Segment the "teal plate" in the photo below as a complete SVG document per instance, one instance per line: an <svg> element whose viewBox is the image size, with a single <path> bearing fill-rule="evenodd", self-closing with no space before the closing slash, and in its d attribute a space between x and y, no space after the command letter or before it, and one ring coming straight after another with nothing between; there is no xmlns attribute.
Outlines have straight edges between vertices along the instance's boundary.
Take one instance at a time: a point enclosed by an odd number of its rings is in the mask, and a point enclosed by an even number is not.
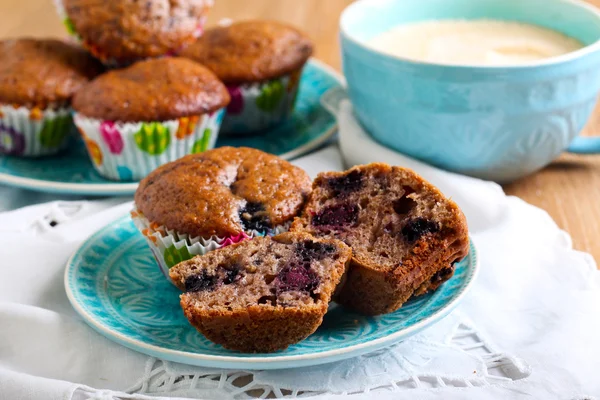
<svg viewBox="0 0 600 400"><path fill-rule="evenodd" d="M311 59L304 69L300 83L300 90L294 113L289 120L273 129L255 135L242 137L220 137L217 142L217 146L244 146L257 148L279 156L285 159L292 159L315 149L332 137L336 129L336 119L321 105L321 98L329 89L338 88L342 85L342 77L330 67L317 60ZM57 156L38 159L31 159L0 156L0 184L47 192L67 194L108 196L133 194L138 186L137 182L118 182L107 180L96 173L81 141L73 145L71 149Z"/></svg>
<svg viewBox="0 0 600 400"><path fill-rule="evenodd" d="M91 327L109 339L139 352L170 361L206 367L241 369L272 369L293 368L334 362L376 350L414 335L447 315L458 303L473 283L478 268L476 248L471 244L469 255L456 266L456 274L435 292L412 301L394 313L376 317L364 317L332 304L321 327L305 340L280 352L268 354L245 354L227 350L207 340L188 323L179 305L179 292L161 273L144 239L127 216L105 227L83 243L68 262L65 274L65 288L69 299L74 308Z"/></svg>

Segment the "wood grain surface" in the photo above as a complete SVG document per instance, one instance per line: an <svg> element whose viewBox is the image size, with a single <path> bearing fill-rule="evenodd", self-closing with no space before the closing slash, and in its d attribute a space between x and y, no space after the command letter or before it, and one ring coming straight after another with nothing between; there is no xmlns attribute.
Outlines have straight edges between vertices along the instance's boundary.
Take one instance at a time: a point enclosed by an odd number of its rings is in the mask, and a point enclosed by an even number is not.
<svg viewBox="0 0 600 400"><path fill-rule="evenodd" d="M544 209L553 217L559 226L567 231L573 238L575 248L592 254L596 260L600 260L600 156L578 156L565 154L544 170L505 187L506 192ZM353 0L254 0L250 1L234 0L217 0L210 17L210 24L214 24L223 18L239 19L250 18L266 18L286 21L300 27L310 34L316 44L316 57L324 61L339 70L340 66L339 48L337 35L339 14ZM64 36L65 32L61 22L56 15L51 0L0 0L0 38L23 36ZM583 135L600 135L600 106L586 128ZM600 0L587 0L593 4L600 7Z"/></svg>

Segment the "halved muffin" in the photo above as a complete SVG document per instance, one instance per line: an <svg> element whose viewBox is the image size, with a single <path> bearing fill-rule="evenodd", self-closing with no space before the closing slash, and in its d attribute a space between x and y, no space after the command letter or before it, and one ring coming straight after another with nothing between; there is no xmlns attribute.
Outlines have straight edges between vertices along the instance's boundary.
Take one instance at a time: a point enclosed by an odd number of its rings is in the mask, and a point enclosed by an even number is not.
<svg viewBox="0 0 600 400"><path fill-rule="evenodd" d="M419 295L436 288L453 275L455 263L467 255L469 242L466 220L462 212L454 202L447 198L436 188L411 170L379 163L354 167L346 172L332 172L320 174L313 183L313 190L301 217L293 223L291 230L308 232L316 237L339 239L352 247L353 257L347 280L336 301L368 316L392 312L399 308L413 295Z"/></svg>
<svg viewBox="0 0 600 400"><path fill-rule="evenodd" d="M315 331L321 323L333 294L344 275L352 253L349 247L337 240L318 240L305 233L285 233L274 237L262 237L225 247L181 263L170 270L171 279L185 292L181 297L181 306L190 323L210 340L227 348L244 352L271 352L283 349L304 339Z"/></svg>

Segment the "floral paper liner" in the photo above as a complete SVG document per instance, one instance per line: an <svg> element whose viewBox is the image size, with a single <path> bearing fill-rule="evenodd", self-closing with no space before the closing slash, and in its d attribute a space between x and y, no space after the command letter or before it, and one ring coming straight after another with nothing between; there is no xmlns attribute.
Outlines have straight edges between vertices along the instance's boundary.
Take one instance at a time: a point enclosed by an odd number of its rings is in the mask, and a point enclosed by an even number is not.
<svg viewBox="0 0 600 400"><path fill-rule="evenodd" d="M54 0L56 10L67 32L72 39L79 43L89 51L94 57L98 59L106 66L110 68L115 68L124 67L133 63L144 59L144 57L134 60L125 61L113 58L108 53L92 43L86 40L83 40L76 30L74 23L69 17L67 13L62 0ZM214 6L214 0L204 0L204 15L201 17L196 31L193 37L197 38L202 35L207 19L208 11ZM164 54L164 56L170 56L178 53L182 49L172 49Z"/></svg>
<svg viewBox="0 0 600 400"><path fill-rule="evenodd" d="M227 112L224 119L222 129L223 134L236 135L257 132L274 126L286 120L293 112L297 95L302 70L300 69L290 74L267 82L249 83L236 86L227 86L232 100L227 108Z"/></svg>
<svg viewBox="0 0 600 400"><path fill-rule="evenodd" d="M67 147L73 135L74 130L70 108L63 107L56 109L48 109L30 108L22 106L4 105L0 104L0 154L28 157L37 157L55 154Z"/></svg>
<svg viewBox="0 0 600 400"><path fill-rule="evenodd" d="M247 233L243 232L236 236L231 236L222 238L217 236L212 236L208 238L198 237L192 237L186 234L181 234L155 223L151 223L136 207L131 212L131 216L135 225L145 238L164 276L170 280L169 273L169 269L179 263L192 258L197 255L203 255L211 251L248 239L261 236L265 236L265 233L253 230ZM274 235L285 232L289 229L289 223L274 228L268 235Z"/></svg>
<svg viewBox="0 0 600 400"><path fill-rule="evenodd" d="M186 155L200 153L214 147L224 112L224 108L213 113L159 122L130 122L124 123L88 118L75 112L74 121L82 136L92 162L97 172L106 178L122 181L136 181L142 179L152 171L162 165L180 158Z"/></svg>

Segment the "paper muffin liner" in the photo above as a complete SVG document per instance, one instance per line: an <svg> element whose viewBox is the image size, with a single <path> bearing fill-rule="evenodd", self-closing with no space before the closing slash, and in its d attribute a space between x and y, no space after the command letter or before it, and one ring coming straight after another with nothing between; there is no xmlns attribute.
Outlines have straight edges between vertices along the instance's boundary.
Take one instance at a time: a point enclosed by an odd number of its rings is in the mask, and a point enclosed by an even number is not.
<svg viewBox="0 0 600 400"><path fill-rule="evenodd" d="M83 40L76 30L74 23L69 17L67 13L62 0L54 0L56 10L70 38L79 43L89 51L92 55L103 63L106 67L113 68L121 68L129 65L135 62L145 59L144 57L134 60L130 60L126 62L121 61L110 56L109 52L104 51L89 41ZM214 0L204 0L204 15L201 17L194 35L197 38L202 35L207 19L209 10L214 6ZM169 56L177 54L182 49L173 49L164 54L164 56Z"/></svg>
<svg viewBox="0 0 600 400"><path fill-rule="evenodd" d="M214 147L224 113L224 108L215 112L198 116L184 117L173 120L157 122L130 122L126 123L87 118L79 113L75 113L74 122L81 134L93 164L97 172L108 179L123 181L138 181L160 166L189 154L201 153Z"/></svg>
<svg viewBox="0 0 600 400"><path fill-rule="evenodd" d="M247 233L243 232L236 236L223 237L213 236L207 238L199 237L192 237L186 234L182 234L155 223L149 221L135 206L131 213L132 219L135 225L145 238L164 276L172 282L169 276L169 269L181 262L192 258L197 255L203 255L211 251L248 239L261 236L265 236L265 233L253 230ZM276 235L288 231L290 223L276 227L269 232L269 235Z"/></svg>
<svg viewBox="0 0 600 400"><path fill-rule="evenodd" d="M292 73L276 79L258 83L249 83L236 86L228 86L231 99L223 122L222 133L228 135L237 135L257 132L274 126L286 120L293 112L297 96L302 69L298 69Z"/></svg>
<svg viewBox="0 0 600 400"><path fill-rule="evenodd" d="M10 105L0 105L0 154L27 157L36 157L56 154L65 148L73 137L74 129L70 108L45 109L22 107L17 107Z"/></svg>

